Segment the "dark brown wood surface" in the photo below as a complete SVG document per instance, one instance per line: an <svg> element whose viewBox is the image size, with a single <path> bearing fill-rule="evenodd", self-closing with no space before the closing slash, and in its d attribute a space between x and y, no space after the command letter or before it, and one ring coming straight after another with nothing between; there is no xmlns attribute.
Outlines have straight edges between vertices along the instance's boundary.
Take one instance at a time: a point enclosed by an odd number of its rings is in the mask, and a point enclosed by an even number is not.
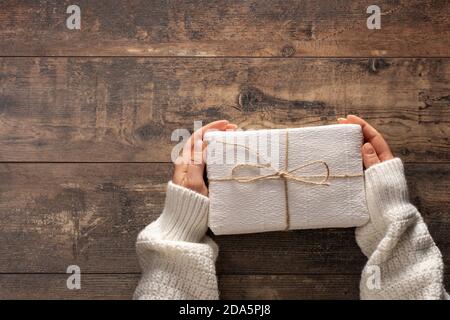
<svg viewBox="0 0 450 320"><path fill-rule="evenodd" d="M171 141L172 132L178 128L193 129L194 120L201 120L205 123L221 118L232 120L245 129L249 128L317 125L335 123L337 117L352 113L363 115L383 132L395 152L408 161L446 162L450 160L450 112L449 106L450 59L277 59L105 58L0 58L0 135L1 161L81 161L85 162L114 161L170 161L170 152L176 143Z"/></svg>
<svg viewBox="0 0 450 320"><path fill-rule="evenodd" d="M210 121L225 117L245 128L270 128L334 124L336 118L352 112L365 117L384 134L395 153L405 161L411 199L421 211L448 267L450 263L450 24L448 1L377 1L382 10L382 30L366 30L366 1L277 1L143 1L77 1L82 11L82 31L70 31L65 28L65 10L72 1L41 0L37 1L13 0L0 2L0 298L129 299L140 275L133 244L140 229L158 217L163 207L166 183L171 176L170 152L177 142L171 140L172 131L181 127L192 131L194 120ZM357 299L359 275L366 261L355 242L353 229L325 229L214 237L220 248L217 267L221 297L225 299L318 298ZM72 264L80 265L82 273L82 290L69 291L66 287L66 267Z"/></svg>
<svg viewBox="0 0 450 320"><path fill-rule="evenodd" d="M244 299L334 299L350 299L355 300L359 298L359 275L344 275L334 274L330 275L312 274L304 274L300 275L218 275L220 298L229 300ZM0 274L0 299L130 299L139 279L140 274L84 274L81 278L81 290L67 290L66 284L67 274ZM445 284L447 288L450 284L447 277Z"/></svg>
<svg viewBox="0 0 450 320"><path fill-rule="evenodd" d="M375 3L362 0L315 0L309 1L287 0L199 0L195 1L129 0L125 1L107 0L98 1L80 0L75 1L81 9L81 31L70 31L66 29L66 8L75 2L67 0L9 0L0 2L0 55L7 56L189 56L265 57L320 56L350 57L385 56L393 57L448 56L450 52L450 3L445 0L380 0ZM381 30L368 30L366 24L367 17L366 8L374 3L382 9Z"/></svg>
<svg viewBox="0 0 450 320"><path fill-rule="evenodd" d="M251 275L247 276L239 275L224 275L218 277L220 294L221 299L295 299L300 297L307 299L358 299L358 276L336 275ZM67 290L66 284L67 274L37 274L15 275L0 275L0 285L3 289L0 293L0 299L41 299L45 297L49 299L130 299L139 279L139 274L90 274L82 275L81 282L81 290Z"/></svg>
<svg viewBox="0 0 450 320"><path fill-rule="evenodd" d="M90 164L70 163L15 163L11 164L0 164L1 195L0 212L0 273L64 273L68 265L77 264L85 273L138 273L139 269L135 256L134 243L138 233L144 226L157 218L163 207L165 184L170 177L171 164L115 163ZM365 260L355 242L353 229L327 229L323 230L304 230L215 237L221 249L218 267L219 274L328 274L336 272L340 274L359 274ZM411 197L422 213L436 242L445 248L450 245L448 234L450 219L447 213L450 202L450 164L409 164L407 168L407 175L410 185ZM450 256L444 251L444 261L450 264Z"/></svg>

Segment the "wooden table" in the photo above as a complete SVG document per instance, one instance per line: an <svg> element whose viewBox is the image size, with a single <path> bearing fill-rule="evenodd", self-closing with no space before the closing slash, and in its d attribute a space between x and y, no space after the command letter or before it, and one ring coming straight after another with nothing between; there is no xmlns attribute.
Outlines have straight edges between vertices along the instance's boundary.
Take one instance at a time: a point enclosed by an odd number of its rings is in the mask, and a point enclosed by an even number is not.
<svg viewBox="0 0 450 320"><path fill-rule="evenodd" d="M210 121L226 117L244 128L270 128L332 124L337 117L352 113L365 117L385 135L395 153L405 161L411 198L421 211L435 240L442 251L446 265L450 266L450 3L444 0L375 1L382 11L380 30L368 30L366 25L368 1L275 0L231 1L221 0L159 1L153 0L104 1L8 0L0 5L0 298L130 298L139 276L134 244L138 231L158 217L163 207L165 185L171 176L170 152L176 143L171 141L171 133L178 128L192 129L194 120ZM365 259L355 242L353 229L331 229L214 237L221 248L217 268L222 298L320 298L357 299L359 278ZM66 25L66 7L77 3L81 9L81 30L67 30ZM68 265L79 265L82 273L82 290L67 290Z"/></svg>

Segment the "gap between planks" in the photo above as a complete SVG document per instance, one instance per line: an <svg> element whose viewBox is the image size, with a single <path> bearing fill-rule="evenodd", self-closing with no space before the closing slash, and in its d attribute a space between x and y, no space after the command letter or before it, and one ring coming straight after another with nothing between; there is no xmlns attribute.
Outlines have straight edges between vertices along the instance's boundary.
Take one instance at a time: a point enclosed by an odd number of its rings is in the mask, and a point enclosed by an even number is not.
<svg viewBox="0 0 450 320"><path fill-rule="evenodd" d="M12 56L4 55L0 55L0 58L84 58L95 59L102 58L109 59L114 58L147 59L185 59L183 58L192 59L276 59L283 60L287 59L306 60L310 59L313 60L319 59L323 60L332 59L401 59L450 59L450 56L436 56L432 55L428 56L356 56L300 56L291 57L271 56L163 56L127 55L119 55L115 56L107 55L69 55L65 56L57 55L29 55L31 56L23 55Z"/></svg>

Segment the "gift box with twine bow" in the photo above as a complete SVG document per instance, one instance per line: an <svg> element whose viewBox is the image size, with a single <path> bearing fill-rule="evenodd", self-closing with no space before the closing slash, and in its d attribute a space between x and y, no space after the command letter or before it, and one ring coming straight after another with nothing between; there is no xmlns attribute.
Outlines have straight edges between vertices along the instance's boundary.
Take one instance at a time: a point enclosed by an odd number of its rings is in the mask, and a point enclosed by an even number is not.
<svg viewBox="0 0 450 320"><path fill-rule="evenodd" d="M369 220L366 206L361 148L363 139L360 126L348 124L301 128L223 132L219 131L207 132L204 139L208 142L207 155L207 173L209 185L210 210L208 223L211 230L217 235L250 233L298 229L329 228L339 228L361 226Z"/></svg>

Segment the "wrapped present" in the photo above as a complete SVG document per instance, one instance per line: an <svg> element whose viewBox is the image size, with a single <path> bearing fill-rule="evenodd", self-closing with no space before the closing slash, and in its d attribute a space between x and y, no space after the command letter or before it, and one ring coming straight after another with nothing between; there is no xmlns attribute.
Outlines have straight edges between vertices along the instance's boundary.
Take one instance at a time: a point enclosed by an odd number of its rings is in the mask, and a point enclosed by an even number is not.
<svg viewBox="0 0 450 320"><path fill-rule="evenodd" d="M360 125L347 124L300 128L224 132L218 131L207 132L204 139L208 142L207 163L207 173L209 185L210 208L208 225L216 235L251 233L296 229L337 228L360 226L366 223L369 218L366 204L361 149L363 139Z"/></svg>

